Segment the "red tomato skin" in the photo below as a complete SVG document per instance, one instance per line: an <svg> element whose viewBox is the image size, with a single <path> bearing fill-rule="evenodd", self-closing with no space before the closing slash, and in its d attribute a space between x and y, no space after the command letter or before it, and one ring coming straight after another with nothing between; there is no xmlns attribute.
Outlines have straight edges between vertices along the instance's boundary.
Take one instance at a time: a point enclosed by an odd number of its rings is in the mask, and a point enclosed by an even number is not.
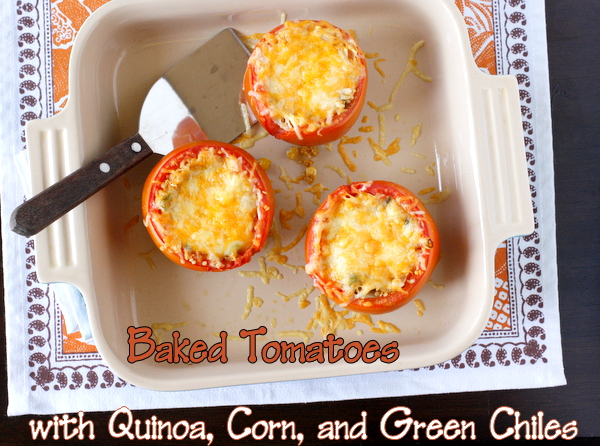
<svg viewBox="0 0 600 446"><path fill-rule="evenodd" d="M365 69L363 78L359 79L354 98L344 112L334 117L332 123L312 131L300 128L300 138L295 131L282 128L272 117L268 109L268 105L248 93L253 91L257 78L255 68L251 63L248 64L243 81L243 89L247 103L255 116L268 133L276 138L297 146L315 146L329 143L337 140L348 133L359 117L365 101L368 82L368 75L366 59L361 52L358 59ZM274 34L284 26L281 25L269 32Z"/></svg>
<svg viewBox="0 0 600 446"><path fill-rule="evenodd" d="M317 288L336 303L352 311L370 314L381 314L393 311L403 306L412 300L428 281L438 261L440 252L440 241L438 229L433 219L423 203L409 190L395 183L386 181L374 181L370 182L359 182L348 185L342 186L332 192L316 211L308 227L305 243L305 255L307 264L316 261L318 238L317 228L320 223L327 218L326 214L333 205L344 196L348 194L355 194L359 189L374 194L378 193L394 197L408 197L412 209L424 212L419 219L422 229L432 242L432 247L428 252L425 270L417 274L412 274L408 279L415 279L413 283L407 283L401 292L395 292L384 296L369 298L356 299L344 305L347 299L342 290L336 283L329 281L318 272L310 274Z"/></svg>
<svg viewBox="0 0 600 446"><path fill-rule="evenodd" d="M275 206L274 193L269 179L265 171L251 155L244 150L230 144L208 140L192 142L175 149L164 157L157 163L149 174L144 185L142 193L142 217L147 230L151 238L164 255L177 264L186 268L198 271L210 271L215 272L233 269L248 263L254 255L264 247L273 219ZM182 262L180 256L169 250L163 249L164 242L161 234L148 216L152 211L152 205L157 191L168 174L167 170L174 168L182 161L200 151L209 148L216 148L224 150L229 154L241 158L244 166L251 174L251 178L256 179L255 185L262 191L262 197L259 203L261 210L258 220L255 226L255 234L252 246L234 260L224 259L222 268L209 265L194 264L188 261Z"/></svg>

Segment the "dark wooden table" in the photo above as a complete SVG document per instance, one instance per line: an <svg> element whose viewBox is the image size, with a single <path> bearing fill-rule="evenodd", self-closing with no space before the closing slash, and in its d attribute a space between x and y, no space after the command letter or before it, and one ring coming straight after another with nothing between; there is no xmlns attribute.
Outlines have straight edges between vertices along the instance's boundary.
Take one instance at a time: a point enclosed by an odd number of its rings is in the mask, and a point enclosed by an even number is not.
<svg viewBox="0 0 600 446"><path fill-rule="evenodd" d="M314 420L360 420L360 411L366 411L370 420L378 420L389 410L397 406L409 406L414 418L426 422L437 419L444 423L451 419L475 421L477 441L494 440L489 429L490 416L498 407L507 406L522 413L522 419L530 419L542 411L546 422L554 418L563 426L572 421L577 423L578 439L590 444L600 444L600 297L600 74L600 3L596 0L580 0L576 2L547 1L547 27L553 126L560 309L564 362L568 385L560 387L541 389L479 392L458 394L272 406L255 406L250 421L293 419L306 438L304 444L313 444L318 432ZM227 419L233 407L135 411L134 417L144 420L154 415L163 420L205 421L217 438L213 444L299 444L289 439L282 441L278 435L273 441L255 441L250 438L224 443ZM28 423L31 416L6 417L7 402L4 315L2 310L0 325L0 379L1 385L0 402L3 412L0 422L0 445L33 444ZM183 441L135 441L111 438L107 429L110 413L85 413L86 418L95 422L96 444L190 444ZM378 423L369 423L368 440L337 440L334 444L382 444L393 443L380 435ZM420 443L430 442L421 431ZM66 444L83 442L74 438ZM400 440L410 442L412 434ZM193 444L208 444L197 439ZM46 440L53 444L60 444L53 440Z"/></svg>

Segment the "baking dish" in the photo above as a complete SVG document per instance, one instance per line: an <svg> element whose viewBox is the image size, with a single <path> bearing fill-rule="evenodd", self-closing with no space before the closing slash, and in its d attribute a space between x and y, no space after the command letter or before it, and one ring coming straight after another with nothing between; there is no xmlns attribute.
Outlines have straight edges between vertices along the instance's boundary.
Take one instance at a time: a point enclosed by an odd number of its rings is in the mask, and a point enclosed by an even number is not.
<svg viewBox="0 0 600 446"><path fill-rule="evenodd" d="M419 69L433 79L428 83L410 74L381 122L372 106L362 110L370 121L358 123L348 135L363 137L360 143L345 146L358 169L351 173L338 152L338 146L322 147L315 161L317 181L331 191L348 180L338 174L345 171L355 182L376 179L393 180L416 192L431 187L449 192L447 200L428 206L439 227L442 241L442 258L432 278L433 283L418 296L426 309L421 317L412 303L393 313L374 318L397 326L401 333L376 333L363 323L335 333L346 342L376 340L382 345L398 341L400 354L396 361L316 363L249 361L249 342L236 338L242 329L267 328L267 334L258 341L259 348L269 341L301 342L303 338L290 336L292 331L313 331L310 343L324 340L319 330L306 328L317 307L317 292L308 294L308 307L301 309L294 294L312 284L300 267L304 263L302 242L287 252L289 267L267 260L265 265L276 269L269 279L256 277L265 255L257 255L252 262L238 270L220 273L198 273L178 267L158 253L139 220L141 187L156 158L149 159L36 236L38 276L42 282L67 282L79 287L85 299L97 348L109 367L123 379L135 385L156 390L182 390L284 380L314 378L423 367L449 360L469 347L481 333L490 314L494 293L494 250L504 239L534 230L522 134L517 83L513 77L484 75L474 64L463 19L451 0L331 0L281 0L274 9L256 1L200 2L187 0L113 0L93 13L78 34L71 57L69 99L65 109L51 118L30 122L26 129L33 193L38 192L136 131L140 106L149 87L167 69L221 29L231 26L243 36L270 30L287 19L319 18L355 32L362 49L371 55L368 102L384 104L407 62L410 49L419 40L426 42L416 55ZM189 364L160 362L150 359L129 363L128 328L154 325L156 341L169 341L175 327L183 338L217 344L220 331L228 332L227 362ZM301 174L300 166L287 156L288 145L267 136L249 149L254 157L271 159L269 174L278 193L276 198L279 209L294 210L299 192L305 213L289 220L290 230L278 224L283 246L291 244L318 205L305 182L286 183L279 178L281 165L293 179ZM385 124L386 145L399 136L402 149L390 158L391 166L374 160L368 137L378 142L379 134L358 129ZM263 301L244 317L249 288ZM417 124L422 130L413 147L408 143Z"/></svg>

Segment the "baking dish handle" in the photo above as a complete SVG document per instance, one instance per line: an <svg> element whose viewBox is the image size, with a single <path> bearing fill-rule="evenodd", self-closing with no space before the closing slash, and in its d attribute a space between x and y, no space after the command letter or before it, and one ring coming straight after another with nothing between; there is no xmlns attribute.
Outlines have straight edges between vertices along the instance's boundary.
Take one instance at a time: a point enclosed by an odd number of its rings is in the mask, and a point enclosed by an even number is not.
<svg viewBox="0 0 600 446"><path fill-rule="evenodd" d="M482 197L494 197L482 203L491 236L498 244L510 237L529 234L534 231L534 221L526 158L518 85L515 77L507 75L489 75L477 70L472 83L476 145L477 169Z"/></svg>
<svg viewBox="0 0 600 446"><path fill-rule="evenodd" d="M32 196L39 193L77 169L82 165L81 140L74 109L68 106L53 117L28 122L25 129L31 178L31 190ZM87 238L87 230L85 204L75 208L34 236L38 279L44 283L61 282L71 283L81 290L87 289L90 282L90 259Z"/></svg>

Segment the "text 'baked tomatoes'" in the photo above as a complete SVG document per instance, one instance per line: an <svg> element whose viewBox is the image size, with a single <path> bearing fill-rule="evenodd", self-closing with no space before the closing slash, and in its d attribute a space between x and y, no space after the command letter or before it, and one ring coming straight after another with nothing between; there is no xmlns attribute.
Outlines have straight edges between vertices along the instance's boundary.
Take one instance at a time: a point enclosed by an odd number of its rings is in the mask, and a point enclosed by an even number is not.
<svg viewBox="0 0 600 446"><path fill-rule="evenodd" d="M214 141L201 141L184 145L165 156L154 168L149 175L144 186L142 200L143 221L153 241L168 258L185 267L201 271L223 271L238 267L250 261L251 257L264 247L271 225L274 212L274 198L270 182L264 170L250 154L232 145Z"/></svg>
<svg viewBox="0 0 600 446"><path fill-rule="evenodd" d="M255 48L249 59L244 79L244 89L247 101L258 120L267 131L275 137L295 145L312 146L324 144L338 139L348 132L359 116L365 100L367 84L367 71L365 55L347 32L324 21L302 20L298 21L288 21L264 35Z"/></svg>
<svg viewBox="0 0 600 446"><path fill-rule="evenodd" d="M430 214L418 198L404 187L388 181L358 182L339 187L321 204L312 219L306 238L306 271L313 279L316 286L333 301L346 308L358 312L376 314L390 312L409 302L421 289L428 280L438 260L440 245L438 230Z"/></svg>

